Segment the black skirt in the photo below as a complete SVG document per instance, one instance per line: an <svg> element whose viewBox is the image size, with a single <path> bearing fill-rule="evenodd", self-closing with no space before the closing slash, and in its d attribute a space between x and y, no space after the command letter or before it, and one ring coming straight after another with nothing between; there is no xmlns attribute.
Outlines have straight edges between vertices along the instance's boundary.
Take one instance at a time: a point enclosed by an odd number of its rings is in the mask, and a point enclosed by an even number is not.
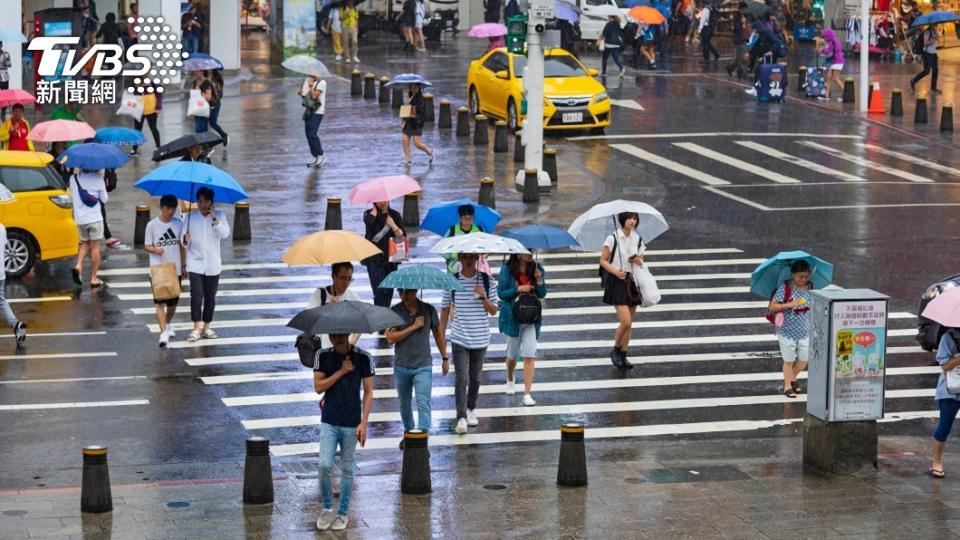
<svg viewBox="0 0 960 540"><path fill-rule="evenodd" d="M402 129L402 134L413 137L414 136L423 136L423 126L418 124L413 118L408 120L404 121Z"/></svg>
<svg viewBox="0 0 960 540"><path fill-rule="evenodd" d="M604 303L610 305L625 305L631 307L636 306L641 304L641 298L639 292L632 280L632 276L628 273L626 279L622 280L613 275L606 275L603 299ZM630 292L633 292L632 297ZM628 292L628 285L630 290Z"/></svg>

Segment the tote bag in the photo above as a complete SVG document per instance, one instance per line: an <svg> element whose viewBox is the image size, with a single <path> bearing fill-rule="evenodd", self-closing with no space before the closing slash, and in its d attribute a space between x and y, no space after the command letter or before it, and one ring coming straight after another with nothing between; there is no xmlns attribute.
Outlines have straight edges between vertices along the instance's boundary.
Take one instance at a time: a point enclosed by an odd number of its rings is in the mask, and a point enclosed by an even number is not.
<svg viewBox="0 0 960 540"><path fill-rule="evenodd" d="M210 105L199 89L192 89L190 94L187 116L203 117L206 118L210 116Z"/></svg>
<svg viewBox="0 0 960 540"><path fill-rule="evenodd" d="M117 111L117 115L123 115L132 117L139 122L142 118L144 110L144 104L141 97L126 90L122 95L120 107Z"/></svg>
<svg viewBox="0 0 960 540"><path fill-rule="evenodd" d="M150 272L153 295L156 300L169 300L181 296L181 290L179 278L177 274L175 262L166 262L150 266Z"/></svg>

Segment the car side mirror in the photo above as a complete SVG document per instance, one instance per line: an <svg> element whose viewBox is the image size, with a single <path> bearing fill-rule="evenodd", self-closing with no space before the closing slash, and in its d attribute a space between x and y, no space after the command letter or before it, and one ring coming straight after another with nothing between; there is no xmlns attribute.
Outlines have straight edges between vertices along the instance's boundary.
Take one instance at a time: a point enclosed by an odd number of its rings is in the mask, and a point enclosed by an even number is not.
<svg viewBox="0 0 960 540"><path fill-rule="evenodd" d="M599 75L599 70L595 68L589 68L588 67L587 72L591 77L595 77Z"/></svg>
<svg viewBox="0 0 960 540"><path fill-rule="evenodd" d="M495 72L495 76L499 79L507 80L509 79L509 75L508 71L504 70L500 70L500 71Z"/></svg>

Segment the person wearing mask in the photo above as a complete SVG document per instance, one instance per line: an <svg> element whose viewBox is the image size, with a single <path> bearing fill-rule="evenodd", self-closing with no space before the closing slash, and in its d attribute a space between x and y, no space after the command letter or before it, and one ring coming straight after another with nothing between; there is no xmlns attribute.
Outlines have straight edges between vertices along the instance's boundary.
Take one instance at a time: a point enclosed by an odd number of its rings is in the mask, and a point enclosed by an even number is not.
<svg viewBox="0 0 960 540"><path fill-rule="evenodd" d="M733 61L725 67L729 77L733 75L736 70L738 80L746 77L748 72L746 64L747 44L751 32L749 23L747 19L747 3L741 0L738 5L738 11L733 15L732 22L732 41L735 48Z"/></svg>
<svg viewBox="0 0 960 540"><path fill-rule="evenodd" d="M400 413L405 432L417 428L429 433L431 426L431 397L433 364L429 338L432 334L437 347L442 354L442 373L445 377L449 371L449 361L446 351L445 337L440 330L440 319L435 307L420 300L415 289L403 289L399 292L401 301L391 308L395 312L404 320L405 326L388 329L386 333L387 342L395 346L394 355L394 373L399 403ZM412 407L412 398L415 390L418 418L415 425ZM403 448L402 438L399 448Z"/></svg>
<svg viewBox="0 0 960 540"><path fill-rule="evenodd" d="M712 38L720 19L720 13L718 8L709 4L704 6L701 15L700 24L698 30L701 42L702 56L702 64L708 65L711 53L718 61L720 56L712 43Z"/></svg>
<svg viewBox="0 0 960 540"><path fill-rule="evenodd" d="M636 308L641 302L639 291L633 277L635 268L638 269L644 262L643 254L645 247L640 236L636 230L639 218L638 214L631 212L624 212L617 215L618 229L606 238L601 251L600 266L606 273L603 279L603 303L614 306L619 321L619 325L615 333L614 346L610 354L613 365L622 369L632 369L633 366L627 357Z"/></svg>
<svg viewBox="0 0 960 540"><path fill-rule="evenodd" d="M612 57L619 70L618 76L624 77L624 64L621 58L621 50L623 46L623 40L621 32L620 20L618 16L611 15L603 29L597 43L598 48L602 48L601 74L606 75L607 62L608 58Z"/></svg>
<svg viewBox="0 0 960 540"><path fill-rule="evenodd" d="M811 268L806 260L796 260L790 265L791 278L778 286L769 304L770 313L783 313L783 323L777 330L779 345L783 362L783 394L790 398L795 398L801 392L797 378L806 366L809 358L810 308L813 284L810 280Z"/></svg>
<svg viewBox="0 0 960 540"><path fill-rule="evenodd" d="M468 426L477 426L479 422L475 410L482 378L483 364L490 337L489 317L498 314L497 285L489 274L480 272L477 268L478 255L474 253L462 253L458 255L461 271L455 275L464 289L460 292L444 291L441 303L441 334L445 335L449 324L455 375L455 397L457 416L455 432L461 435L467 434ZM440 356L447 355L445 349ZM451 309L453 314L451 324Z"/></svg>
<svg viewBox="0 0 960 540"><path fill-rule="evenodd" d="M154 92L144 92L140 97L144 106L142 117L138 120L134 119L134 128L138 131L142 131L145 122L147 124L152 135L156 147L160 147L162 143L157 125L158 116L162 106L163 94ZM134 156L138 155L139 146L134 145L130 151L130 155Z"/></svg>
<svg viewBox="0 0 960 540"><path fill-rule="evenodd" d="M194 342L201 338L214 339L219 336L209 327L213 319L220 274L222 273L221 241L229 236L230 228L222 211L214 209L214 191L207 187L202 187L197 190L196 197L198 209L191 212L188 216L183 230L182 241L186 248L186 271L189 275L191 302L191 319L194 328L187 337L187 341Z"/></svg>
<svg viewBox="0 0 960 540"><path fill-rule="evenodd" d="M101 25L96 35L96 39L101 39L103 44L122 44L123 42L121 38L122 30L121 26L116 22L116 15L112 12L106 14L106 22Z"/></svg>
<svg viewBox="0 0 960 540"><path fill-rule="evenodd" d="M915 92L917 82L928 75L931 75L931 82L930 91L933 93L940 93L937 87L938 79L938 57L937 53L938 37L934 27L931 25L925 29L917 39L922 39L923 46L922 51L923 70L910 80L910 87L912 92Z"/></svg>
<svg viewBox="0 0 960 540"><path fill-rule="evenodd" d="M426 120L426 115L424 101L422 94L422 85L414 83L409 86L409 96L407 104L413 107L413 116L408 117L403 119L402 132L402 141L404 156L404 165L408 166L412 165L412 159L410 146L411 138L415 147L428 155L430 165L434 160L434 151L427 146L422 140L423 130Z"/></svg>
<svg viewBox="0 0 960 540"><path fill-rule="evenodd" d="M340 21L342 29L342 35L344 43L344 54L347 62L359 63L358 50L358 23L359 17L354 0L346 0L346 3L340 12Z"/></svg>
<svg viewBox="0 0 960 540"><path fill-rule="evenodd" d="M317 133L325 113L325 105L326 83L321 77L307 76L298 93L301 97L303 105L305 109L302 117L304 122L306 138L313 161L306 166L311 167L319 167L325 164L326 160L321 142Z"/></svg>
<svg viewBox="0 0 960 540"><path fill-rule="evenodd" d="M515 391L514 374L518 358L523 358L524 394L522 402L523 406L532 406L536 404L531 394L534 375L534 364L537 354L537 343L540 337L541 321L539 316L534 323L519 320L519 314L514 310L521 305L525 311L531 302L521 299L521 295L533 295L538 301L546 296L547 289L543 267L534 261L531 254L512 254L499 273L497 290L501 302L498 321L500 333L507 337L506 369L506 395L513 395Z"/></svg>
<svg viewBox="0 0 960 540"><path fill-rule="evenodd" d="M464 204L457 208L459 223L451 226L444 237L450 237L477 232L483 232L483 229L478 225L474 223L475 211L474 207L469 204ZM447 270L452 274L456 274L459 270L459 260L457 254L442 254L447 263Z"/></svg>
<svg viewBox="0 0 960 540"><path fill-rule="evenodd" d="M9 52L3 49L3 42L0 42L0 90L4 90L9 89L9 78L10 80L9 70L12 66L12 61ZM7 111L8 107L3 107L0 111L0 121L6 120Z"/></svg>
<svg viewBox="0 0 960 540"><path fill-rule="evenodd" d="M389 261L389 248L390 238L398 242L403 240L405 233L402 227L402 217L400 213L390 207L389 202L376 202L371 208L364 212L363 219L365 226L365 238L378 247L382 253L367 258L363 262L367 269L375 305L389 308L393 297L393 289L379 288L380 284L386 277L390 273L398 268L398 264Z"/></svg>
<svg viewBox="0 0 960 540"><path fill-rule="evenodd" d="M34 151L34 143L27 138L31 128L29 123L23 116L24 110L23 106L19 104L14 104L11 108L11 117L4 120L0 128L0 140L3 144L3 150L28 151Z"/></svg>
<svg viewBox="0 0 960 540"><path fill-rule="evenodd" d="M177 276L183 276L183 261L185 257L184 247L180 242L183 226L182 220L175 216L178 206L178 199L172 195L163 195L160 200L160 216L150 221L146 226L144 240L145 249L149 254L149 260L150 266L173 262L176 267ZM169 326L175 314L179 301L179 296L174 298L161 300L154 299L158 324L160 330L159 347L164 348L175 335L174 330Z"/></svg>
<svg viewBox="0 0 960 540"><path fill-rule="evenodd" d="M315 290L307 304L306 309L311 309L331 303L343 301L361 302L362 301L350 287L353 281L354 266L349 261L331 264L331 273L332 283L324 287L320 287ZM321 349L327 349L333 346L326 334L320 335ZM349 341L351 345L356 345L362 335L358 333L349 335Z"/></svg>
<svg viewBox="0 0 960 540"><path fill-rule="evenodd" d="M90 284L91 288L99 288L104 284L97 277L101 260L100 241L104 239L104 227L100 206L106 203L108 199L104 178L100 172L93 170L82 170L78 173L70 176L69 187L72 199L74 219L78 227L80 245L75 266L72 270L72 276L74 283L78 286L82 286L82 264L89 254L91 263L91 271Z"/></svg>
<svg viewBox="0 0 960 540"><path fill-rule="evenodd" d="M823 40L825 45L819 52L826 58L826 62L829 67L825 82L826 90L826 96L822 99L829 100L833 85L837 86L842 93L844 84L842 83L841 76L844 65L844 60L842 46L839 40L831 28L825 28L822 33ZM842 102L842 97L837 100Z"/></svg>

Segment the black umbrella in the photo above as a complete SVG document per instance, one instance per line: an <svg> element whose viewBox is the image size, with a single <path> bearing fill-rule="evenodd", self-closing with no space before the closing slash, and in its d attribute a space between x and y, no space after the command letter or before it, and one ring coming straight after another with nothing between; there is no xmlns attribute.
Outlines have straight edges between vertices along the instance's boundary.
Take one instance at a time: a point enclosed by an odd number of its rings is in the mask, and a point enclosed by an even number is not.
<svg viewBox="0 0 960 540"><path fill-rule="evenodd" d="M289 321L287 326L313 335L324 334L338 334L371 333L406 324L400 316L390 309L360 302L341 301L320 306L302 311Z"/></svg>
<svg viewBox="0 0 960 540"><path fill-rule="evenodd" d="M763 3L758 2L753 0L746 0L748 13L754 17L760 17L772 11L771 7Z"/></svg>
<svg viewBox="0 0 960 540"><path fill-rule="evenodd" d="M152 160L156 162L185 156L188 152L188 148L195 146L201 146L205 151L225 141L216 132L203 132L183 136L157 148L153 155Z"/></svg>

